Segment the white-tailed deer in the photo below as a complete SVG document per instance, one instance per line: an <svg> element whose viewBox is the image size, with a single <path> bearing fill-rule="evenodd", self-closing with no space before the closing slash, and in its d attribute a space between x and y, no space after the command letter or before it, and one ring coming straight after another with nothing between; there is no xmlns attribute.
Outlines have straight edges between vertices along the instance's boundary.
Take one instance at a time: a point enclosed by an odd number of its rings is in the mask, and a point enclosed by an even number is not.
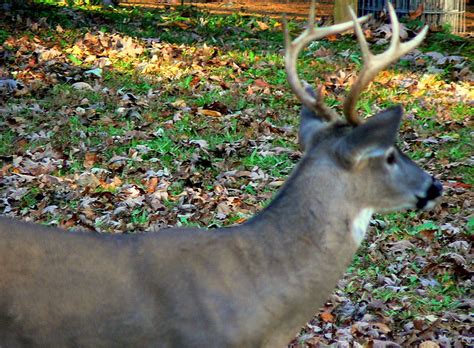
<svg viewBox="0 0 474 348"><path fill-rule="evenodd" d="M400 152L394 145L402 115L401 106L383 111L360 126L355 111L355 102L360 92L377 72L421 42L426 30L409 43L399 44L398 23L392 7L390 12L394 34L388 51L378 56L369 54L358 20L325 28L313 28L314 3L309 28L293 42L287 37L286 66L291 87L303 103L300 132L300 141L305 154L282 189L268 207L244 224L215 230L178 228L138 234L108 235L83 232L69 232L5 218L0 219L0 347L284 347L325 301L344 272L365 235L372 213L409 208L424 208L441 195L441 185ZM323 104L321 95L303 87L296 74L297 54L309 41L354 27L362 49L366 64L344 107L347 121L336 121L335 113Z"/></svg>

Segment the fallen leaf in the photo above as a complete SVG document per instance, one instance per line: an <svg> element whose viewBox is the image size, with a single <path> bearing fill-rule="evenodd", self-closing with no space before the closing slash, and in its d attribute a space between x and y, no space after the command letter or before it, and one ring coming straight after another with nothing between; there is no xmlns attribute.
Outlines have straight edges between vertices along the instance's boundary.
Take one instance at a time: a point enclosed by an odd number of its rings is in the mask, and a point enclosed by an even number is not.
<svg viewBox="0 0 474 348"><path fill-rule="evenodd" d="M205 140L200 139L198 140L191 140L190 142L191 144L195 144L199 146L201 148L205 150L209 148L209 145L207 141Z"/></svg>
<svg viewBox="0 0 474 348"><path fill-rule="evenodd" d="M83 162L83 166L86 168L92 168L94 164L95 164L99 157L97 153L91 152L89 152L85 154L85 158Z"/></svg>
<svg viewBox="0 0 474 348"><path fill-rule="evenodd" d="M417 347L422 348L440 348L439 344L433 341L424 341Z"/></svg>
<svg viewBox="0 0 474 348"><path fill-rule="evenodd" d="M233 223L237 224L241 224L247 221L247 218L243 218L243 217L238 219Z"/></svg>
<svg viewBox="0 0 474 348"><path fill-rule="evenodd" d="M386 325L386 324L379 322L371 324L375 326L379 329L377 330L379 330L386 334L392 331L389 326Z"/></svg>
<svg viewBox="0 0 474 348"><path fill-rule="evenodd" d="M220 117L223 115L218 111L206 109L198 109L198 113L205 116L216 117Z"/></svg>
<svg viewBox="0 0 474 348"><path fill-rule="evenodd" d="M186 30L190 28L191 26L190 24L182 21L175 21L174 24L176 26L183 30Z"/></svg>
<svg viewBox="0 0 474 348"><path fill-rule="evenodd" d="M409 17L411 20L415 20L416 19L422 15L424 11L424 4L422 3L420 3L416 10L410 13L409 12Z"/></svg>
<svg viewBox="0 0 474 348"><path fill-rule="evenodd" d="M112 180L111 182L102 181L101 179L100 184L100 186L105 189L108 190L113 190L122 185L123 182L122 181L119 177L115 176Z"/></svg>
<svg viewBox="0 0 474 348"><path fill-rule="evenodd" d="M268 25L265 23L257 20L256 22L260 30L264 31L269 29L270 28L269 25Z"/></svg>
<svg viewBox="0 0 474 348"><path fill-rule="evenodd" d="M424 317L426 318L424 319L426 319L430 322L432 323L438 320L438 317L434 315L428 315Z"/></svg>
<svg viewBox="0 0 474 348"><path fill-rule="evenodd" d="M102 77L102 69L100 68L94 68L96 69L91 69L84 72L84 74L94 75L98 77Z"/></svg>
<svg viewBox="0 0 474 348"><path fill-rule="evenodd" d="M271 86L271 85L267 83L267 82L262 79L257 79L254 81L254 85L258 87L266 88L266 87L270 88Z"/></svg>
<svg viewBox="0 0 474 348"><path fill-rule="evenodd" d="M320 314L321 319L325 322L333 322L334 320L334 316L330 312L326 311L321 313Z"/></svg>
<svg viewBox="0 0 474 348"><path fill-rule="evenodd" d="M156 177L151 177L148 181L146 185L146 191L147 193L151 193L155 192L157 185L159 181L160 180Z"/></svg>
<svg viewBox="0 0 474 348"><path fill-rule="evenodd" d="M231 212L232 211L230 206L225 202L222 202L218 204L217 209L217 218L220 219L225 219Z"/></svg>
<svg viewBox="0 0 474 348"><path fill-rule="evenodd" d="M91 85L85 82L77 82L73 84L72 83L72 88L79 90L88 90L93 91L93 89Z"/></svg>

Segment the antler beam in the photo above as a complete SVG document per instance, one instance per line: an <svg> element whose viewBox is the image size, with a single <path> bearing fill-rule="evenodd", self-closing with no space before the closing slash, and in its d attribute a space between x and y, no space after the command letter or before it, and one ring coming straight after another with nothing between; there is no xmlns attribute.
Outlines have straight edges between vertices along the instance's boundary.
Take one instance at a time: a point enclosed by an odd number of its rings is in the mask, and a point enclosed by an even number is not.
<svg viewBox="0 0 474 348"><path fill-rule="evenodd" d="M348 122L353 125L357 125L361 123L356 111L356 103L363 89L367 87L376 74L395 61L419 45L425 37L429 28L426 25L423 29L416 37L409 41L401 44L399 35L400 29L400 24L392 4L389 1L388 8L392 26L392 35L389 48L384 52L374 56L370 51L359 22L352 8L349 9L354 25L358 41L361 48L364 64L362 69L358 78L352 87L344 103L343 112Z"/></svg>
<svg viewBox="0 0 474 348"><path fill-rule="evenodd" d="M308 26L297 38L292 41L291 40L287 23L285 19L285 65L289 84L293 91L302 103L328 121L332 121L337 118L337 114L323 103L321 93L321 89L318 89L316 98L310 95L305 89L297 74L297 60L299 53L306 45L312 41L321 39L329 35L340 33L352 28L355 23L361 23L367 20L368 16L355 19L355 22L352 21L338 24L327 27L315 28L315 1L312 0L309 13Z"/></svg>

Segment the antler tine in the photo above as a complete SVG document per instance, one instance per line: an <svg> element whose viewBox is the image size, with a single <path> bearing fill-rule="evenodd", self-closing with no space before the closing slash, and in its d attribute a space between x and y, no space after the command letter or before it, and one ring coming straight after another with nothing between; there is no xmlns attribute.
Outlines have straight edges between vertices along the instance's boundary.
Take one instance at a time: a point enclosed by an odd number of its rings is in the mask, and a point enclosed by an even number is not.
<svg viewBox="0 0 474 348"><path fill-rule="evenodd" d="M287 23L286 18L284 20L285 45L286 49L285 54L285 65L287 74L287 78L291 88L300 101L309 108L328 121L333 121L336 117L336 113L322 102L321 92L318 91L316 98L309 94L304 87L298 76L296 64L299 53L306 45L312 41L320 39L331 34L335 34L343 32L353 27L355 22L351 21L326 27L316 28L314 23L315 13L315 1L312 0L309 13L308 26L297 38L292 41L291 40ZM368 15L357 19L356 22L362 23L368 19Z"/></svg>
<svg viewBox="0 0 474 348"><path fill-rule="evenodd" d="M361 50L364 63L363 67L358 78L352 87L344 103L344 115L349 123L353 125L359 125L362 121L357 117L356 108L356 103L361 92L380 71L419 45L425 37L428 30L427 25L414 39L401 44L399 35L400 29L400 24L392 4L389 1L388 5L389 13L392 25L392 38L388 49L384 52L374 56L370 51L368 45L356 16L352 8L348 8L354 23L355 31Z"/></svg>

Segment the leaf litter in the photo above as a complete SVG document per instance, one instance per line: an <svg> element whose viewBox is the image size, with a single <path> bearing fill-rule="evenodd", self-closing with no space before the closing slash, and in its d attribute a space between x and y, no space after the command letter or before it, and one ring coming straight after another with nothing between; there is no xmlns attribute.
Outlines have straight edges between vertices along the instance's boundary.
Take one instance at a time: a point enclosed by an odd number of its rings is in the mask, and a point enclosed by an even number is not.
<svg viewBox="0 0 474 348"><path fill-rule="evenodd" d="M284 65L267 46L270 34L279 34L281 27L267 19L241 19L239 25L224 28L231 41L239 41L239 35L250 35L249 42L262 45L257 54L248 48L243 52L215 37L213 42L202 42L206 34L198 24L204 17L177 19L156 12L156 37L123 34L115 21L104 30L105 17L59 6L53 11L80 24L88 23L85 28L55 23L54 19L25 12L0 14L2 29L10 34L1 45L0 100L2 142L0 146L0 209L2 214L68 228L81 228L107 233L155 230L165 226L194 225L212 227L242 222L260 210L280 187L301 155L297 148L296 129L299 105L279 75ZM445 194L440 205L432 211L415 214L411 212L377 217L372 221L371 234L327 303L290 343L290 347L347 346L381 346L460 347L472 345L472 322L473 304L469 291L472 287L472 162L472 123L473 77L469 60L461 54L418 49L406 56L398 67L379 74L364 98L370 101L363 108L373 115L388 102L404 104L406 115L399 146L444 182ZM310 77L322 85L337 107L343 99L345 89L356 76L358 51L354 46L339 48L335 39L314 47L310 59L301 64L318 72ZM371 43L381 44L392 35L389 26L377 29L364 28ZM171 30L195 40L192 44L160 38ZM391 92L388 97L376 94L380 87ZM128 25L140 27L134 19Z"/></svg>

